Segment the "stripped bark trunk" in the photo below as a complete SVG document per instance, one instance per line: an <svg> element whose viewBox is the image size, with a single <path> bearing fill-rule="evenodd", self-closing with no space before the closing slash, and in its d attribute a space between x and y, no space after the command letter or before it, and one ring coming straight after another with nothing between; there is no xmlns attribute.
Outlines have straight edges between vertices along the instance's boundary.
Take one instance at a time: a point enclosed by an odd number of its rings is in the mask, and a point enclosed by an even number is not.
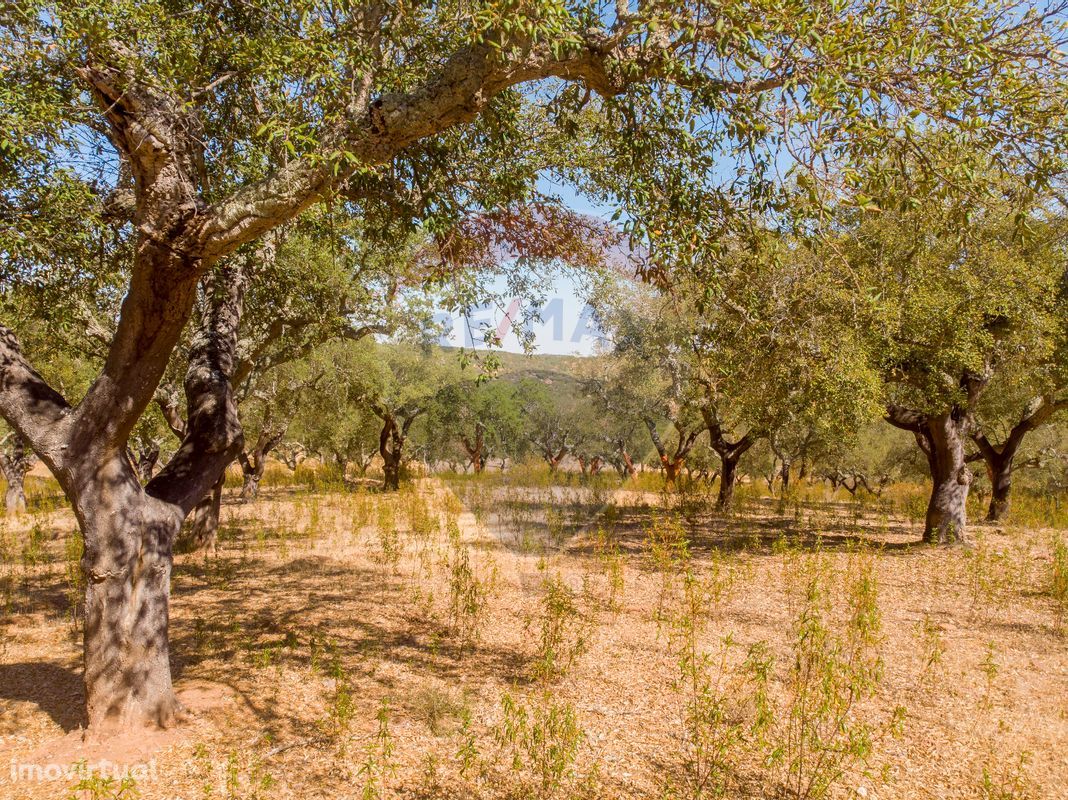
<svg viewBox="0 0 1068 800"><path fill-rule="evenodd" d="M684 467L688 456L701 432L700 428L688 430L677 421L671 421L678 437L674 450L669 450L659 433L655 421L649 417L644 417L644 421L658 455L659 460L664 473L665 487L672 488L677 485L678 476Z"/></svg>
<svg viewBox="0 0 1068 800"><path fill-rule="evenodd" d="M474 438L470 439L466 436L462 436L462 443L469 457L471 466L476 474L481 474L485 466L485 450L484 433L481 423L477 423Z"/></svg>

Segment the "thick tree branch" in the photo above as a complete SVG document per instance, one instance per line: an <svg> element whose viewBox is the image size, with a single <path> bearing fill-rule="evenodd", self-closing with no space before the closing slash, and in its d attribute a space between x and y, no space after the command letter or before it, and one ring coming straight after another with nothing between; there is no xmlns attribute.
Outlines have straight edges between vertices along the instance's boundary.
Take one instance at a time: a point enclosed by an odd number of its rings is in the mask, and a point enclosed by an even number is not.
<svg viewBox="0 0 1068 800"><path fill-rule="evenodd" d="M187 514L215 483L219 475L243 448L243 437L230 381L234 363L238 329L244 296L246 278L240 266L234 262L216 272L205 286L209 296L209 319L193 340L185 383L187 410L186 436L176 453L164 468L146 487L148 494L178 506Z"/></svg>
<svg viewBox="0 0 1068 800"><path fill-rule="evenodd" d="M70 405L33 368L24 357L17 338L12 330L0 324L0 413L18 435L25 439L57 477L62 481L70 422Z"/></svg>
<svg viewBox="0 0 1068 800"><path fill-rule="evenodd" d="M926 430L928 419L927 415L895 404L888 404L884 418L888 422L898 428L915 433L921 432Z"/></svg>

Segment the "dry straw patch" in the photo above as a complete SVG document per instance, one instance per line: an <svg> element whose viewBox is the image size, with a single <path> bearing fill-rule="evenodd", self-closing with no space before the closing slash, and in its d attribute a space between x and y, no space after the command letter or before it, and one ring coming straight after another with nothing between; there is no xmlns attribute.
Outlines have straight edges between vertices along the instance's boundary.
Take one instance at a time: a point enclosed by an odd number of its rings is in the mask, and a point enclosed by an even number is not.
<svg viewBox="0 0 1068 800"><path fill-rule="evenodd" d="M177 734L116 755L155 760L155 777L137 788L150 798L511 797L702 797L1057 798L1068 783L1068 652L1064 630L1064 533L1039 528L986 530L973 549L934 550L917 546L918 530L892 509L852 507L830 497L783 504L752 499L732 517L715 516L702 499L581 486L426 480L395 495L272 485L250 506L226 499L222 545L218 557L181 556L174 571L172 626L175 681L197 716ZM80 704L79 645L69 608L77 595L72 518L62 510L3 524L0 645L0 761L72 756ZM74 784L14 782L0 769L0 795L16 798L67 797ZM122 796L117 786L82 786L82 796Z"/></svg>

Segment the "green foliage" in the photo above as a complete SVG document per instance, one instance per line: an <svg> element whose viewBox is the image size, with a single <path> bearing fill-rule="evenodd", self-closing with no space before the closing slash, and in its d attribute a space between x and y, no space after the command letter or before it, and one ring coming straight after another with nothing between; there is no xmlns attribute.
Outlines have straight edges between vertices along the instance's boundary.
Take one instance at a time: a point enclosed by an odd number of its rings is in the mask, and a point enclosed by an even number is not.
<svg viewBox="0 0 1068 800"><path fill-rule="evenodd" d="M1052 543L1052 555L1049 584L1049 592L1057 606L1059 616L1062 622L1068 614L1068 544L1063 537L1055 536Z"/></svg>
<svg viewBox="0 0 1068 800"><path fill-rule="evenodd" d="M397 771L393 759L395 747L389 725L391 712L389 704L386 700L380 707L376 715L377 729L364 749L364 758L357 771L358 776L362 779L361 800L376 800L388 796L388 779Z"/></svg>
<svg viewBox="0 0 1068 800"><path fill-rule="evenodd" d="M487 609L487 602L490 587L488 581L477 577L471 564L470 549L463 540L458 526L454 520L448 522L448 536L449 542L446 563L448 571L450 624L462 650L467 645L477 642Z"/></svg>
<svg viewBox="0 0 1068 800"><path fill-rule="evenodd" d="M867 701L877 692L882 677L881 626L873 559L870 553L858 552L851 555L846 584L847 616L842 629L836 632L830 615L826 561L816 555L815 570L800 579L804 582L802 603L793 632L793 659L786 679L787 703L768 759L783 770L782 788L789 797L799 800L826 798L848 768L866 765L872 756L879 730L865 710ZM904 711L897 709L889 729L892 733L900 724Z"/></svg>
<svg viewBox="0 0 1068 800"><path fill-rule="evenodd" d="M530 769L536 778L533 787L536 798L557 798L574 775L575 764L583 735L573 706L569 703L557 701L548 694L541 695L541 701L523 705L506 692L502 700L503 719L497 735L498 744L512 752L512 770Z"/></svg>

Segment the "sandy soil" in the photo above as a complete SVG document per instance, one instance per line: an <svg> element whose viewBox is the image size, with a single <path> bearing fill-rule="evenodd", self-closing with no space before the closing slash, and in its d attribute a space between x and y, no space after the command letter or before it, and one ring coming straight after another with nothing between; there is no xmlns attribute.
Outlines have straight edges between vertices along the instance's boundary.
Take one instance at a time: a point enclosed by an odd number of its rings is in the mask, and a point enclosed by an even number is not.
<svg viewBox="0 0 1068 800"><path fill-rule="evenodd" d="M775 659L769 693L776 716L768 737L786 735L797 627L808 579L821 578L831 630L845 631L849 589L866 557L873 565L881 623L875 647L882 673L875 694L848 707L847 724L871 726L874 748L865 762L847 759L828 796L880 798L1068 798L1068 634L1048 589L1051 531L981 527L975 548L932 549L918 545L919 530L900 519L835 503L797 505L756 502L732 518L714 516L698 501L669 512L654 494L458 487L427 480L397 498L364 493L309 495L278 487L247 506L227 496L219 557L179 556L173 577L171 637L175 683L193 716L181 729L109 742L84 742L81 733L80 638L72 631L64 540L74 525L64 510L8 524L2 535L15 558L3 563L0 634L0 798L68 798L77 776L44 777L43 766L110 760L138 766L137 787L145 798L308 798L387 797L629 797L692 796L693 731L686 723L689 694L679 687L680 624L687 568L716 598L698 624L697 645L713 657L706 673L738 735L722 754L727 797L774 797L786 777L750 728L752 686L742 665L753 646L762 641ZM536 721L552 707L572 711L578 747L555 776L548 747L525 748L507 736L506 696ZM574 612L559 617L553 647L564 668L544 678L547 582L556 579ZM689 542L689 560L670 559L649 544L651 525L662 535L674 518ZM16 556L32 523L44 533L42 564L24 564ZM480 614L456 614L454 598L466 585L487 593ZM459 580L465 555L477 585ZM449 545L449 518L455 519L461 536ZM891 721L904 709L904 727L894 736Z"/></svg>

